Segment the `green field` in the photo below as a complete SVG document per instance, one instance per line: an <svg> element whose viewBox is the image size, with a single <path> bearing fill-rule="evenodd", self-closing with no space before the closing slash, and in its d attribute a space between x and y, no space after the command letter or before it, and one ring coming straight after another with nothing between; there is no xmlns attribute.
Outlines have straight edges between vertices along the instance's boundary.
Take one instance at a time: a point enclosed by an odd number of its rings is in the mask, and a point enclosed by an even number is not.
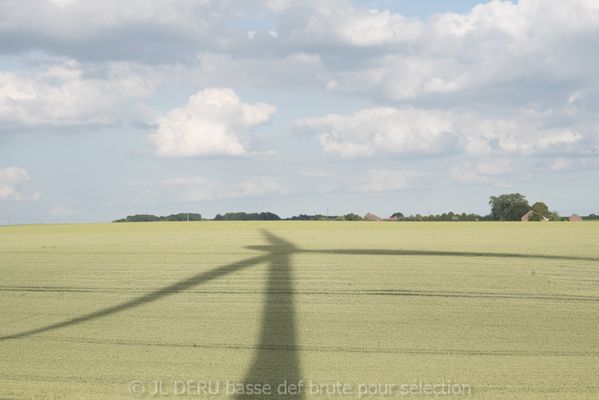
<svg viewBox="0 0 599 400"><path fill-rule="evenodd" d="M388 388L394 398L428 398L423 393L404 396L405 385L415 384L421 392L426 385L459 384L475 399L599 399L599 223L498 223L194 222L0 227L0 399L233 398L226 383L273 385L272 394L262 398L359 398L380 398ZM287 391L299 380L321 386L304 387L301 396L278 395L278 384L286 382ZM201 383L210 384L214 395L202 394ZM153 395L155 382L161 382L163 394ZM340 382L350 394L338 394Z"/></svg>

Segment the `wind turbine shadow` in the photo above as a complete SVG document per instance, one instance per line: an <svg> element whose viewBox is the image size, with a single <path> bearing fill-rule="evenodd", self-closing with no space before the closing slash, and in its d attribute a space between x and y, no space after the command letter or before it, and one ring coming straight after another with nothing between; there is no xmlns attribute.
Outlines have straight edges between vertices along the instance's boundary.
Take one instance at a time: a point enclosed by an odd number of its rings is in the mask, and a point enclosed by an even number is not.
<svg viewBox="0 0 599 400"><path fill-rule="evenodd" d="M254 360L246 375L244 384L271 384L272 391L268 398L276 398L289 397L289 394L278 394L279 384L289 384L298 383L301 378L300 365L297 349L297 332L295 314L293 280L291 268L291 255L300 250L290 243L266 231L262 231L270 244L252 247L256 250L265 251L265 255L251 258L209 270L123 303L45 326L0 337L0 341L26 338L37 334L70 327L132 309L203 284L247 267L268 262L268 275L263 306L260 335ZM300 394L292 397L297 398L304 397Z"/></svg>
<svg viewBox="0 0 599 400"><path fill-rule="evenodd" d="M244 380L244 385L269 384L271 388L271 393L267 395L250 396L244 395L237 396L238 399L253 398L265 398L274 399L291 397L297 399L303 398L303 393L287 393L287 389L301 380L301 370L297 347L297 330L291 257L293 253L297 253L298 249L290 242L284 240L266 231L262 231L271 244L260 247L263 251L267 251L268 275L263 306L260 334L257 347L258 350Z"/></svg>
<svg viewBox="0 0 599 400"><path fill-rule="evenodd" d="M285 397L304 398L303 394L278 393L278 384L297 384L301 378L301 370L298 352L298 340L291 256L295 254L379 255L394 256L443 256L466 257L496 257L518 259L542 259L597 262L599 257L553 256L533 254L407 250L361 249L346 249L314 250L297 248L294 244L263 230L268 245L251 246L247 248L264 252L264 254L202 272L126 302L49 325L0 337L0 341L25 338L37 334L70 327L125 311L154 302L170 295L184 291L248 267L268 263L268 272L261 321L261 326L256 353L244 380L245 384L271 384L273 394L261 396L237 396L238 399L253 397L281 398Z"/></svg>

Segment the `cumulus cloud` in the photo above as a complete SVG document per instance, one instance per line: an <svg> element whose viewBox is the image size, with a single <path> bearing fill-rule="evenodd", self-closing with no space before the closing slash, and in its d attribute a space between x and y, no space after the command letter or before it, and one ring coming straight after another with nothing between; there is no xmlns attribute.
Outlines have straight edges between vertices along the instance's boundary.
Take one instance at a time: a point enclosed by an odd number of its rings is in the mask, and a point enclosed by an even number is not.
<svg viewBox="0 0 599 400"><path fill-rule="evenodd" d="M281 18L280 37L291 45L301 43L302 52L313 49L327 55L331 76L326 88L332 90L397 101L449 102L452 106L491 105L495 108L511 109L523 104L562 107L580 97L580 92L591 91L597 97L599 61L593 54L599 42L599 7L596 2L584 0L569 0L561 2L548 2L541 0L522 0L517 2L493 1L478 5L466 13L439 13L427 19L408 19L397 13L368 10L344 1L317 1L308 6L306 2L292 2ZM322 48L323 43L343 48L333 52ZM577 108L593 106L578 103Z"/></svg>
<svg viewBox="0 0 599 400"><path fill-rule="evenodd" d="M184 0L180 1L164 0L145 1L141 0L129 0L125 2L117 0L36 0L26 1L4 0L0 21L0 52L22 52L42 48L58 54L85 59L100 59L105 60L126 59L162 61L186 54L192 54L197 47L224 48L231 45L230 32L226 29L227 21L238 13L238 6L229 1L215 0Z"/></svg>
<svg viewBox="0 0 599 400"><path fill-rule="evenodd" d="M575 172L583 170L588 170L595 169L599 168L599 160L595 158L568 158L561 157L550 160L549 162L541 163L540 168L544 171L559 172L557 173L566 172Z"/></svg>
<svg viewBox="0 0 599 400"><path fill-rule="evenodd" d="M41 196L37 193L27 193L24 189L25 184L30 180L30 174L24 169L17 166L11 166L0 170L0 200L29 200L36 199Z"/></svg>
<svg viewBox="0 0 599 400"><path fill-rule="evenodd" d="M392 45L407 43L414 40L419 36L422 25L418 20L408 18L398 14L394 14L386 10L368 9L354 6L350 1L289 2L286 7L272 7L273 2L268 3L274 10L282 13L282 28L287 40L292 43L307 46L349 46L362 47Z"/></svg>
<svg viewBox="0 0 599 400"><path fill-rule="evenodd" d="M307 118L298 120L295 126L317 136L324 151L346 158L365 157L381 154L452 154L463 153L476 156L485 155L518 154L522 155L594 153L599 140L592 129L585 134L566 127L545 127L539 119L518 113L509 118L490 118L469 112L438 109L421 109L410 107L380 107L365 109L350 115L331 114L323 117Z"/></svg>
<svg viewBox="0 0 599 400"><path fill-rule="evenodd" d="M146 117L144 107L138 102L150 95L155 87L154 81L149 77L145 68L125 63L114 63L101 68L101 74L94 76L92 71L98 72L98 68L87 69L75 60L61 59L54 59L33 70L5 71L0 70L0 122L4 128L15 127L100 125L114 124L128 120Z"/></svg>
<svg viewBox="0 0 599 400"><path fill-rule="evenodd" d="M224 155L237 156L246 154L247 150L243 143L251 127L267 122L276 111L274 106L264 103L249 104L242 101L231 88L211 88L203 90L192 96L184 107L171 110L158 120L158 128L154 134L150 135L151 141L156 145L158 154L163 157L181 157L215 155Z"/></svg>
<svg viewBox="0 0 599 400"><path fill-rule="evenodd" d="M218 69L207 71L204 67L210 64L224 66L235 73L223 75L255 83L278 85L285 81L304 86L306 82L320 88L395 101L451 101L451 105L499 104L508 109L517 104L540 103L593 109L594 103L573 101L579 98L597 96L599 61L593 54L599 43L599 8L595 2L584 0L549 2L541 0L493 1L478 5L466 13L438 13L426 19L408 18L396 12L366 8L348 0L289 1L271 0L254 0L241 3L211 0L199 1L98 1L37 0L32 2L8 1L0 18L0 35L8 53L41 48L83 59L90 55L104 59L149 60L156 57L166 63L192 60L196 52L215 56L204 61L197 75L218 74ZM293 54L309 54L326 60L323 64L305 73L307 65L290 65L286 60ZM272 26L251 26L251 16L264 14L273 20ZM297 80L298 73L312 78ZM236 28L234 21L245 21Z"/></svg>
<svg viewBox="0 0 599 400"><path fill-rule="evenodd" d="M362 156L371 156L379 152L404 153L436 153L446 151L455 147L457 142L457 137L453 134L451 121L442 117L437 113L429 112L408 107L402 108L380 107L361 110L349 116L334 114L321 117L303 119L296 122L296 126L316 133L325 152L336 154L347 158Z"/></svg>
<svg viewBox="0 0 599 400"><path fill-rule="evenodd" d="M503 159L488 159L484 160L474 162L469 161L462 165L453 167L449 171L451 178L458 183L467 184L478 184L499 183L501 178L504 177L512 171L512 167L510 161Z"/></svg>
<svg viewBox="0 0 599 400"><path fill-rule="evenodd" d="M354 188L354 190L361 192L378 192L397 191L421 188L425 186L426 174L416 171L408 169L372 169L367 172L365 183Z"/></svg>

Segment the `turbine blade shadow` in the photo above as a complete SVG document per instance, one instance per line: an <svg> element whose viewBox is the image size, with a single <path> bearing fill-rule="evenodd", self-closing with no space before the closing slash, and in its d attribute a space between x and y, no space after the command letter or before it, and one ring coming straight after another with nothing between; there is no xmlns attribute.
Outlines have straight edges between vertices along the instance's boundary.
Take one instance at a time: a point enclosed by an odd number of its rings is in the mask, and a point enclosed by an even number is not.
<svg viewBox="0 0 599 400"><path fill-rule="evenodd" d="M480 252L444 251L414 250L397 250L375 249L340 249L320 250L298 249L297 253L312 253L327 254L350 255L376 255L399 256L427 256L458 257L486 257L509 258L538 259L576 261L580 261L599 262L599 257L571 256L552 255L530 254L506 253Z"/></svg>
<svg viewBox="0 0 599 400"><path fill-rule="evenodd" d="M156 301L160 299L183 291L192 287L200 285L249 266L255 265L265 261L269 258L265 256L259 256L219 267L213 269L208 271L199 273L189 278L182 280L126 302L77 317L69 319L42 327L34 329L0 337L0 341L12 339L18 339L49 331L76 325L89 321L105 317L137 307Z"/></svg>

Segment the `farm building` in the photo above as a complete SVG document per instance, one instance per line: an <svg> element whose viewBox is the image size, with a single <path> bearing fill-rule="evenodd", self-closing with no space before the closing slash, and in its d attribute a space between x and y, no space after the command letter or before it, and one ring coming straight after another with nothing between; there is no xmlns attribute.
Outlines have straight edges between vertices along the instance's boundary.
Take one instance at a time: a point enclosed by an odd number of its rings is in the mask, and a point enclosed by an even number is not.
<svg viewBox="0 0 599 400"><path fill-rule="evenodd" d="M533 211L531 210L529 211L521 217L521 221L524 222L528 222L530 217L533 215Z"/></svg>
<svg viewBox="0 0 599 400"><path fill-rule="evenodd" d="M583 220L583 218L576 214L572 214L569 218L569 221L572 222L579 222Z"/></svg>
<svg viewBox="0 0 599 400"><path fill-rule="evenodd" d="M381 218L371 213L367 213L364 217L364 220L367 221L381 221Z"/></svg>

